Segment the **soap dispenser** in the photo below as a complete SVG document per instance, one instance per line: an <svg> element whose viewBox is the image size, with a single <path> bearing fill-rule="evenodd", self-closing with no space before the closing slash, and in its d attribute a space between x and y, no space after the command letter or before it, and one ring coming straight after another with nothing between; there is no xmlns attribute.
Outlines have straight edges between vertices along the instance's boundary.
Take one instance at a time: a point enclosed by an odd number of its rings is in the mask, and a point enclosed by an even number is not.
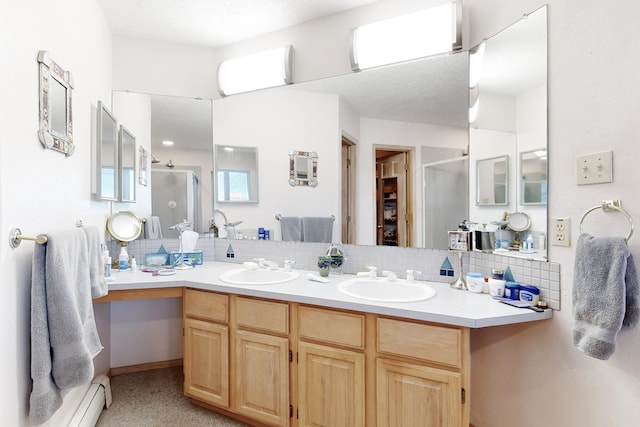
<svg viewBox="0 0 640 427"><path fill-rule="evenodd" d="M124 271L128 270L129 266L129 257L126 248L127 247L123 245L120 252L118 260L119 260L118 267L119 265L119 271Z"/></svg>

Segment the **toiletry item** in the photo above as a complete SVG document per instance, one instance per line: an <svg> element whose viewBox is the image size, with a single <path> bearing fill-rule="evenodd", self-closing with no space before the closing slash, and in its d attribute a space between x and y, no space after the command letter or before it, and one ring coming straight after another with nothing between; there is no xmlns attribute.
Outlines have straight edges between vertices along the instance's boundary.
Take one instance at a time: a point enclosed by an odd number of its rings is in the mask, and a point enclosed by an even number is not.
<svg viewBox="0 0 640 427"><path fill-rule="evenodd" d="M118 260L119 261L118 266L120 271L123 271L128 270L129 266L129 257L126 248L126 246L122 246L121 249Z"/></svg>
<svg viewBox="0 0 640 427"><path fill-rule="evenodd" d="M528 251L532 251L533 249L533 237L531 233L530 233L527 238L525 242L525 250Z"/></svg>
<svg viewBox="0 0 640 427"><path fill-rule="evenodd" d="M488 280L489 288L489 292L491 296L496 297L503 297L506 283L506 281L498 279L491 278Z"/></svg>
<svg viewBox="0 0 640 427"><path fill-rule="evenodd" d="M491 276L493 279L502 280L504 279L504 270L500 269L492 269L492 274Z"/></svg>
<svg viewBox="0 0 640 427"><path fill-rule="evenodd" d="M258 240L265 240L265 229L263 227L259 227L258 232Z"/></svg>
<svg viewBox="0 0 640 427"><path fill-rule="evenodd" d="M512 300L519 300L519 292L520 284L517 282L507 281L505 284L505 292L504 294L505 298L508 298Z"/></svg>
<svg viewBox="0 0 640 427"><path fill-rule="evenodd" d="M545 248L545 244L546 244L545 240L545 236L543 235L539 235L538 240L538 249L540 250L544 250Z"/></svg>
<svg viewBox="0 0 640 427"><path fill-rule="evenodd" d="M330 280L326 278L318 276L317 274L309 273L307 275L307 279L313 281L324 283L326 283L330 282Z"/></svg>
<svg viewBox="0 0 640 427"><path fill-rule="evenodd" d="M477 293L482 293L484 286L485 282L482 273L469 272L466 277L467 287L470 292Z"/></svg>
<svg viewBox="0 0 640 427"><path fill-rule="evenodd" d="M537 305L539 298L540 291L536 286L528 285L520 285L519 293L519 297L520 301L524 301L529 303L533 306Z"/></svg>
<svg viewBox="0 0 640 427"><path fill-rule="evenodd" d="M317 264L319 271L320 276L325 277L329 275L331 263L331 257L327 256L320 256L319 255Z"/></svg>
<svg viewBox="0 0 640 427"><path fill-rule="evenodd" d="M131 260L130 271L132 272L136 272L137 270L137 263L134 255L132 255Z"/></svg>
<svg viewBox="0 0 640 427"><path fill-rule="evenodd" d="M264 240L270 240L270 230L265 230L264 233Z"/></svg>
<svg viewBox="0 0 640 427"><path fill-rule="evenodd" d="M106 247L105 247L103 251L103 255L104 275L106 277L111 277L112 274L111 267L112 260Z"/></svg>

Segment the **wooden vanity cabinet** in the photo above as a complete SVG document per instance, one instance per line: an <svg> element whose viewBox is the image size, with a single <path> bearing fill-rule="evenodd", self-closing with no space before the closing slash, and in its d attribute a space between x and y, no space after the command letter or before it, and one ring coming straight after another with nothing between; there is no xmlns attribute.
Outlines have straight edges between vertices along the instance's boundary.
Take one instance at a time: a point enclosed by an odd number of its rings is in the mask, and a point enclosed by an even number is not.
<svg viewBox="0 0 640 427"><path fill-rule="evenodd" d="M183 361L184 377L184 394L204 402L225 408L229 408L229 354L228 295L204 292L189 289L185 289L183 299L184 357Z"/></svg>
<svg viewBox="0 0 640 427"><path fill-rule="evenodd" d="M469 388L469 329L307 305L186 289L185 294L185 394L223 409L247 422L268 426L433 427L456 427L469 425L469 399L465 395Z"/></svg>
<svg viewBox="0 0 640 427"><path fill-rule="evenodd" d="M298 345L297 360L298 365L297 372L298 405L297 412L299 426L342 426L365 427L365 357L364 353L365 343L365 315L304 306L299 306L297 312Z"/></svg>
<svg viewBox="0 0 640 427"><path fill-rule="evenodd" d="M235 296L231 296L232 312L232 337L234 353L231 360L232 386L232 411L255 420L274 426L288 426L290 421L289 372L290 357L289 350L289 304Z"/></svg>
<svg viewBox="0 0 640 427"><path fill-rule="evenodd" d="M464 353L468 340L468 330L386 318L377 318L376 403L377 427L389 427L393 426L412 427L432 426L437 427L455 427L468 424L468 405L465 405L468 380L467 358Z"/></svg>

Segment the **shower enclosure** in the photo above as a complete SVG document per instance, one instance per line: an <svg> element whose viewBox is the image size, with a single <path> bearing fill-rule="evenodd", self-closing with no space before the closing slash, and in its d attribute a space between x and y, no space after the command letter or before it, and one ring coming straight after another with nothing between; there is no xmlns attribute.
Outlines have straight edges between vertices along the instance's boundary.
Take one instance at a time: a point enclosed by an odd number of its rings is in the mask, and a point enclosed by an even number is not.
<svg viewBox="0 0 640 427"><path fill-rule="evenodd" d="M152 203L152 214L159 217L164 238L179 238L179 232L167 229L172 225L179 223L185 220L194 223L194 231L203 231L196 229L200 223L200 217L199 179L192 170L159 170L153 169L151 173Z"/></svg>

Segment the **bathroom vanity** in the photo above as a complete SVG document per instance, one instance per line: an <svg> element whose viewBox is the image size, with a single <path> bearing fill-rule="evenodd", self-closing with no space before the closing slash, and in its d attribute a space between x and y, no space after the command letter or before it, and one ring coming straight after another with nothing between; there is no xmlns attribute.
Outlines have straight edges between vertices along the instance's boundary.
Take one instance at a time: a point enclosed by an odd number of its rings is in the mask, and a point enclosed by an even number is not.
<svg viewBox="0 0 640 427"><path fill-rule="evenodd" d="M408 303L383 303L358 299L341 293L336 285L354 276L331 276L330 284L308 281L303 273L297 280L271 285L230 285L218 280L220 274L238 268L237 264L213 262L192 270L180 271L175 276L153 276L149 273L120 273L110 285L110 293L96 302L151 298L183 297L185 394L198 404L256 425L283 426L332 425L365 426L467 426L469 422L470 392L470 358L469 337L473 328L542 320L552 317L551 310L540 313L500 304L487 295L452 290L447 283L431 283L437 293L433 299Z"/></svg>

